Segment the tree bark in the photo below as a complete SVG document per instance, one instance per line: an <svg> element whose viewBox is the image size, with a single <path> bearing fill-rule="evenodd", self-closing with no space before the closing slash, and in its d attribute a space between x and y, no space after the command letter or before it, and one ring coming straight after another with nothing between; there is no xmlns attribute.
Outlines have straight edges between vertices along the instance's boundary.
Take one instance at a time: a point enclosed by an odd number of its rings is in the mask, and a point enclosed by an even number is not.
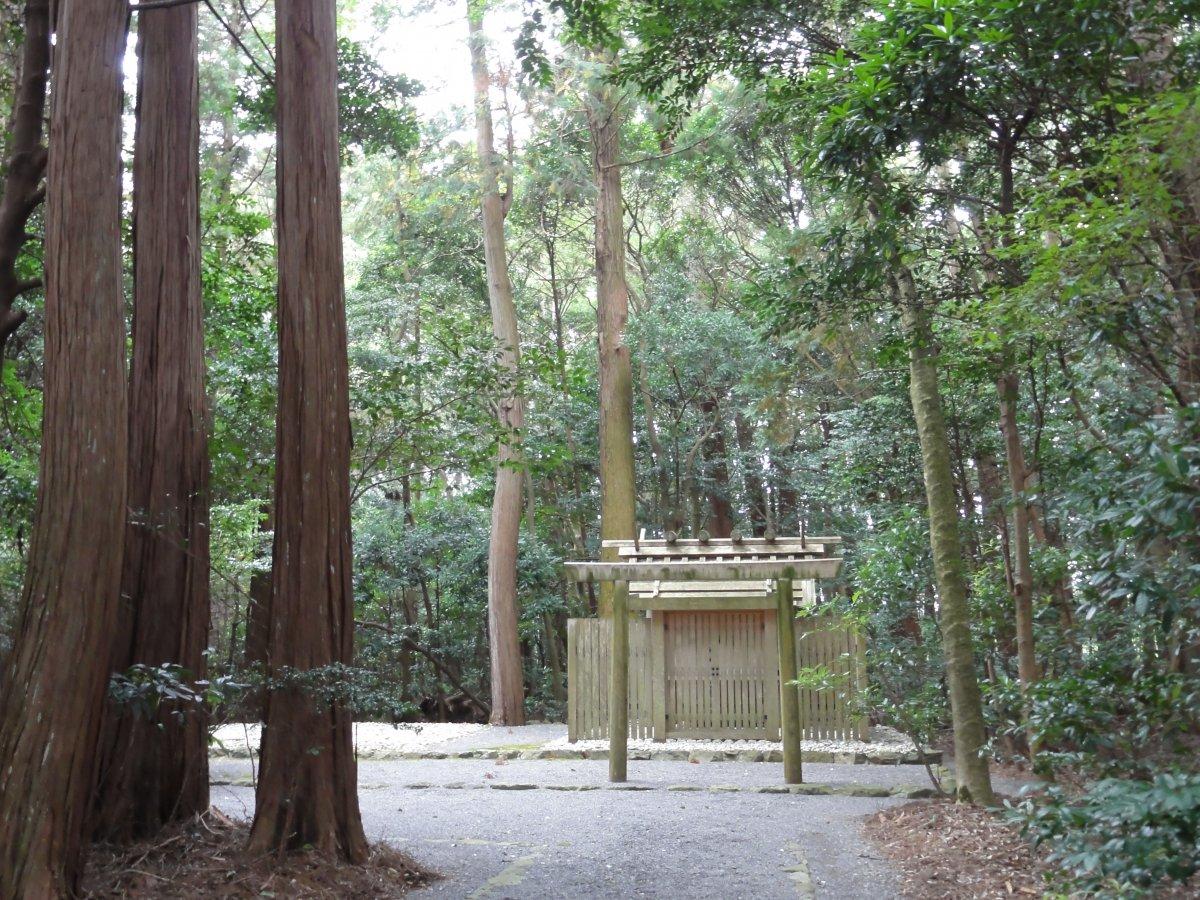
<svg viewBox="0 0 1200 900"><path fill-rule="evenodd" d="M275 514L267 673L276 679L352 662L354 637L349 475L350 443L348 372L340 203L335 4L332 0L278 0L276 7L277 171L279 374L274 510ZM251 852L284 852L310 847L356 863L366 859L368 849L358 806L351 712L339 699L319 700L306 685L287 682L273 685L267 692L256 808L249 841Z"/></svg>
<svg viewBox="0 0 1200 900"><path fill-rule="evenodd" d="M19 83L14 94L10 136L7 148L8 162L0 205L0 361L3 360L7 340L26 318L24 311L14 309L14 302L24 292L40 285L40 281L24 281L18 277L16 267L19 256L28 239L27 224L33 212L43 200L39 184L46 166L47 154L42 139L50 58L50 23L49 0L26 0L23 16L24 39Z"/></svg>
<svg viewBox="0 0 1200 900"><path fill-rule="evenodd" d="M1030 545L1030 510L1025 494L1027 487L1027 469L1017 419L1018 380L1016 374L1010 371L1004 373L997 381L1000 404L1000 424L1005 446L1005 453L1013 496L1013 527L1012 531L1013 569L1012 588L1018 663L1018 677L1022 689L1026 690L1039 679L1033 625L1033 580Z"/></svg>
<svg viewBox="0 0 1200 900"><path fill-rule="evenodd" d="M8 659L0 702L0 897L72 897L77 889L112 648L117 624L125 517L128 434L120 214L122 73L128 10L123 0L78 0L59 9L55 87L48 168L43 436L37 507L15 647Z"/></svg>
<svg viewBox="0 0 1200 900"><path fill-rule="evenodd" d="M909 343L910 375L910 395L919 438L928 506L932 552L940 605L939 618L951 705L959 795L969 801L991 805L994 801L987 760L980 755L986 740L981 697L976 674L950 448L942 406L931 327L928 314L916 297L916 287L909 272L898 264L895 279L905 335Z"/></svg>
<svg viewBox="0 0 1200 900"><path fill-rule="evenodd" d="M601 503L601 540L633 540L636 536L636 482L633 441L633 388L630 350L625 341L629 302L626 268L621 175L619 164L621 119L618 99L609 85L594 86L587 111L593 146L594 177L597 191L595 205L595 255L597 294L599 375L599 448ZM613 583L601 583L599 610L601 615L611 615ZM601 548L601 560L617 560L617 548Z"/></svg>
<svg viewBox="0 0 1200 900"><path fill-rule="evenodd" d="M193 681L206 678L209 608L208 450L204 377L204 341L199 238L199 126L196 6L188 5L143 12L137 33L140 59L134 158L134 296L129 435L130 457L120 632L113 653L112 671L121 672L136 664L178 664ZM131 840L156 834L164 824L204 811L209 804L206 723L203 709L167 705L153 718L135 710L108 708L96 802L97 835L110 840Z"/></svg>
<svg viewBox="0 0 1200 900"><path fill-rule="evenodd" d="M488 619L492 704L491 721L495 724L519 725L524 723L522 662L518 632L517 563L520 522L522 513L524 400L517 387L520 355L518 327L505 245L504 222L511 199L511 178L505 179L506 191L501 194L501 164L495 152L486 54L483 31L483 0L468 0L468 28L473 78L477 140L482 195L481 200L486 273L494 336L500 348L500 364L505 384L497 404L498 423L502 434L497 458L488 561Z"/></svg>

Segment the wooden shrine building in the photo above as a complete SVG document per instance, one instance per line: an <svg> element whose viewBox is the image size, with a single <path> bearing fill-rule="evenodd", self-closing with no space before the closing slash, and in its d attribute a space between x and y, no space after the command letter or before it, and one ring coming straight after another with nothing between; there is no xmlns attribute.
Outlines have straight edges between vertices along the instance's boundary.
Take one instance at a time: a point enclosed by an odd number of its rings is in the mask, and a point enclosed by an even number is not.
<svg viewBox="0 0 1200 900"><path fill-rule="evenodd" d="M567 563L568 576L579 581L614 582L613 617L569 620L568 626L568 739L609 739L613 780L624 780L625 748L629 737L661 741L670 738L783 740L787 781L800 781L799 738L867 739L867 720L852 714L846 698L865 681L863 640L856 632L817 610L817 580L835 577L841 568L840 537L742 538L606 541L604 547L617 552L617 561ZM819 667L841 676L849 691L813 691L792 686L798 668Z"/></svg>

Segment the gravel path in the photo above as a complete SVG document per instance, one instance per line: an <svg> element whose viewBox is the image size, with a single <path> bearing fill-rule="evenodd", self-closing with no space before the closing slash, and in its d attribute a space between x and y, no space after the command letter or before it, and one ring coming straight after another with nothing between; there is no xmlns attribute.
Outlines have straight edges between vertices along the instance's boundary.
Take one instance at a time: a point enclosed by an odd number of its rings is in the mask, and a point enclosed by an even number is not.
<svg viewBox="0 0 1200 900"><path fill-rule="evenodd" d="M459 898L565 898L684 897L709 900L824 898L882 900L899 895L896 874L861 837L861 819L899 799L754 793L752 788L782 783L782 767L776 764L630 762L631 790L612 789L607 783L607 764L598 761L454 760L361 761L360 802L369 837L394 844L446 877L417 895ZM811 765L805 766L806 781L833 784L856 782L886 786L923 783L920 767ZM225 784L213 787L214 802L231 815L249 816L254 794L250 787ZM238 781L249 776L249 760L214 760L213 774L216 781ZM551 785L590 788L582 790L551 789ZM725 784L742 788L738 793L724 790Z"/></svg>
<svg viewBox="0 0 1200 900"><path fill-rule="evenodd" d="M598 760L547 761L523 760L416 759L412 760L360 760L359 767L360 790L445 788L464 789L497 785L579 786L609 789L607 762ZM750 790L784 784L782 764L721 762L693 764L676 762L630 761L628 786L662 792L677 786L712 787L737 787ZM804 765L805 782L810 784L875 786L891 789L916 789L930 787L923 768L916 766L849 765L810 763ZM252 770L249 759L222 759L209 762L213 782L251 784Z"/></svg>

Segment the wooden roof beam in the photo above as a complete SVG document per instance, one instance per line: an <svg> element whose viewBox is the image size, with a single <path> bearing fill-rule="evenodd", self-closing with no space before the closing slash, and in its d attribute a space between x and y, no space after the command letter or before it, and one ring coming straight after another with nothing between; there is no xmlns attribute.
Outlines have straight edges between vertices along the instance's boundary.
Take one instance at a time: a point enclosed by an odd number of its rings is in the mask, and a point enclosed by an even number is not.
<svg viewBox="0 0 1200 900"><path fill-rule="evenodd" d="M568 562L563 565L568 579L580 582L635 581L664 581L685 582L708 581L760 581L770 579L826 579L836 577L842 564L840 557L784 561L745 560L741 561L635 562Z"/></svg>

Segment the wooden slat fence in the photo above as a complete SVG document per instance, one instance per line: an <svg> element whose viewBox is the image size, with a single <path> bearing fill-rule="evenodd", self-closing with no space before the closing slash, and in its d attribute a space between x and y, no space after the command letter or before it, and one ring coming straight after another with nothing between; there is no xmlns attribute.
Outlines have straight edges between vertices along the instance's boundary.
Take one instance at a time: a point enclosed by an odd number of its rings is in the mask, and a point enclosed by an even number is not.
<svg viewBox="0 0 1200 900"><path fill-rule="evenodd" d="M571 740L607 740L608 724L608 689L612 624L610 619L569 619L568 624L568 729ZM652 674L650 655L650 627L647 619L634 619L629 622L629 737L637 739L651 739L653 716L651 692Z"/></svg>
<svg viewBox="0 0 1200 900"><path fill-rule="evenodd" d="M630 621L629 734L631 738L675 737L779 740L780 736L776 617L771 611L655 613L654 619L636 618ZM604 619L573 619L568 621L568 724L570 740L607 740L611 621ZM798 665L801 669L823 665L831 672L848 676L852 690L864 685L864 649L861 637L830 617L814 616L795 620ZM804 737L811 739L866 739L867 722L850 716L846 702L834 691L800 690Z"/></svg>
<svg viewBox="0 0 1200 900"><path fill-rule="evenodd" d="M665 647L666 731L673 737L689 738L768 739L771 725L778 731L778 677L773 655L775 647L767 642L766 615L764 611L737 612L670 612L665 619Z"/></svg>

